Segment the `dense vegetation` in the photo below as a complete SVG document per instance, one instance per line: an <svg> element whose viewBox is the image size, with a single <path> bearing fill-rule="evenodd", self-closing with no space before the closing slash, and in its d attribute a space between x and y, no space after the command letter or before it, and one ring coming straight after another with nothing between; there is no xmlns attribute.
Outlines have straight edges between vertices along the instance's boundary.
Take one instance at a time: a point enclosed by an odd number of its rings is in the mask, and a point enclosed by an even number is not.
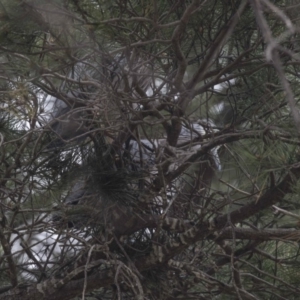
<svg viewBox="0 0 300 300"><path fill-rule="evenodd" d="M300 163L299 64L300 60L299 21L300 4L295 0L278 1L260 0L191 0L187 1L151 0L1 0L0 8L0 299L292 299L298 299L300 291L299 219Z"/></svg>

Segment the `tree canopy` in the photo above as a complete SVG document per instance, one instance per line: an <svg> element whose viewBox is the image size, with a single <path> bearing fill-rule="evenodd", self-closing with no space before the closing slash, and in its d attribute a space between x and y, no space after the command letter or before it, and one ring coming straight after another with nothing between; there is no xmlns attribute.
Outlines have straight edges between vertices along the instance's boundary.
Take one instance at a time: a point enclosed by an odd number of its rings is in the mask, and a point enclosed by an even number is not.
<svg viewBox="0 0 300 300"><path fill-rule="evenodd" d="M154 0L2 0L0 4L0 284L0 299L90 299L299 299L299 285L300 163L299 62L300 4L295 0L190 0L186 1Z"/></svg>

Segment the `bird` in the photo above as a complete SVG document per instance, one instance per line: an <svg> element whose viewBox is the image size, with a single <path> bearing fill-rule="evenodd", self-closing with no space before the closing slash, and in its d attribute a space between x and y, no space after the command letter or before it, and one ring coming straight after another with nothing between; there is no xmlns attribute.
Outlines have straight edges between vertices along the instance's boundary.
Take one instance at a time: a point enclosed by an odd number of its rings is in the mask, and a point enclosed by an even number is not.
<svg viewBox="0 0 300 300"><path fill-rule="evenodd" d="M56 114L52 121L48 124L49 130L53 133L53 137L51 141L47 146L48 150L56 149L64 147L69 143L74 142L78 143L82 141L87 137L89 130L88 126L86 126L83 119L84 111L80 109L73 109L67 106L60 109Z"/></svg>

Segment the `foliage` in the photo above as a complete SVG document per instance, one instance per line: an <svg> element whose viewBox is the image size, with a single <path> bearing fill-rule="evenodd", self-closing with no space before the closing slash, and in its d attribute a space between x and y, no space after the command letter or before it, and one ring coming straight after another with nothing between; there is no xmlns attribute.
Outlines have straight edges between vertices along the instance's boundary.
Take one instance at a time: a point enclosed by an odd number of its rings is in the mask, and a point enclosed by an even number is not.
<svg viewBox="0 0 300 300"><path fill-rule="evenodd" d="M297 299L299 294L299 153L300 116L299 111L299 4L292 0L237 0L225 1L115 0L2 0L0 4L0 243L0 299L280 299Z"/></svg>

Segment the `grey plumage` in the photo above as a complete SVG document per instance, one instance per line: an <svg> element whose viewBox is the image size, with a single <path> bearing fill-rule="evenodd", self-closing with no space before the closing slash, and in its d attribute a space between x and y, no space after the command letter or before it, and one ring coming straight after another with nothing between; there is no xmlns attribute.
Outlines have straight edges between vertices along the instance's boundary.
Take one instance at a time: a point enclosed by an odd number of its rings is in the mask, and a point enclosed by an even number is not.
<svg viewBox="0 0 300 300"><path fill-rule="evenodd" d="M65 106L60 98L56 100L55 113L50 128L55 137L47 148L61 148L71 141L76 145L87 137L90 129L87 121L87 114L83 106L89 104L89 109L95 105L108 112L105 101L112 103L115 95L120 107L122 106L122 100L124 95L130 99L141 97L139 87L145 94L150 85L152 78L146 64L129 64L123 56L118 56L110 62L94 64L88 61L75 64L68 76L68 80L64 82L62 88L65 92L66 98L71 105ZM142 174L144 170L152 170L154 175L157 170L155 164L160 153L156 150L161 150L168 146L165 139L141 139L140 141L130 140L124 145L120 145L119 154L122 167L116 166L115 155L110 157L110 149L106 145L97 152L97 146L94 141L94 149L96 158L92 163L86 164L91 168L99 164L96 171L88 170L89 174L80 174L74 184L69 194L65 199L65 205L85 205L103 211L105 207L112 207L116 205L129 206L138 201L140 196L145 191L144 182L148 179L140 178L129 179L134 172ZM201 138L206 132L204 127L196 123L189 126L183 126L179 138L179 143L185 144L185 146L170 149L174 152L174 157L170 157L171 167L176 168L178 162L182 162L186 157L194 153L202 147L200 143L188 143L194 139ZM219 169L220 165L217 148L209 152L208 160L213 162L211 169ZM175 192L171 188L166 192L174 197ZM95 139L103 137L99 131ZM101 118L100 114L96 117Z"/></svg>
<svg viewBox="0 0 300 300"><path fill-rule="evenodd" d="M82 110L78 109L74 110L68 107L64 107L57 114L49 125L50 129L53 134L52 140L47 146L48 149L59 148L65 146L69 142L76 142L77 143L83 141L87 136L89 128L85 124L83 118L84 114Z"/></svg>
<svg viewBox="0 0 300 300"><path fill-rule="evenodd" d="M133 98L139 97L137 90L142 90L145 94L150 85L151 79L149 71L149 66L145 64L139 59L134 63L129 63L124 55L118 55L113 58L106 58L82 61L73 65L66 78L60 87L64 99L55 99L52 117L48 126L52 133L52 141L48 144L47 148L52 149L64 147L69 142L73 142L72 145L81 142L87 137L89 129L89 125L85 122L87 115L84 109L88 103L91 108L94 104L99 107L106 107L113 93L126 92L130 92ZM80 105L81 109L77 107Z"/></svg>
<svg viewBox="0 0 300 300"><path fill-rule="evenodd" d="M162 147L162 145L165 141L165 139L158 140L154 140L150 141L145 139L141 139L139 143L135 140L131 140L126 150L123 149L123 155L126 151L129 156L132 162L135 166L135 170L141 169L141 161L143 164L143 168L151 168L155 165L156 155L155 148ZM83 199L87 194L87 186L86 181L81 178L75 182L71 192L65 200L68 203L75 203L79 199ZM179 141L184 142L193 138L201 137L205 132L202 126L196 123L191 125L189 128L185 127L182 128L179 138ZM214 169L220 170L221 166L219 157L218 152L218 147L217 147L210 151L211 160L213 168ZM196 145L187 149L176 152L177 160L180 156L180 155L184 156L189 155L195 151L201 148L201 145Z"/></svg>
<svg viewBox="0 0 300 300"><path fill-rule="evenodd" d="M138 166L142 160L144 165L145 166L150 166L155 164L156 156L155 150L159 147L165 146L166 139L152 139L154 140L141 139L139 143L133 139L129 143L128 150L130 154L132 161ZM178 140L178 144L191 141L192 139L201 138L206 132L204 127L196 123L192 123L189 127L182 126L182 128ZM211 160L214 166L217 170L221 170L221 165L218 153L218 146L210 151ZM188 149L181 150L183 156L188 154L201 148L201 145L197 144L191 146L187 146ZM180 156L180 151L178 151L177 155Z"/></svg>

